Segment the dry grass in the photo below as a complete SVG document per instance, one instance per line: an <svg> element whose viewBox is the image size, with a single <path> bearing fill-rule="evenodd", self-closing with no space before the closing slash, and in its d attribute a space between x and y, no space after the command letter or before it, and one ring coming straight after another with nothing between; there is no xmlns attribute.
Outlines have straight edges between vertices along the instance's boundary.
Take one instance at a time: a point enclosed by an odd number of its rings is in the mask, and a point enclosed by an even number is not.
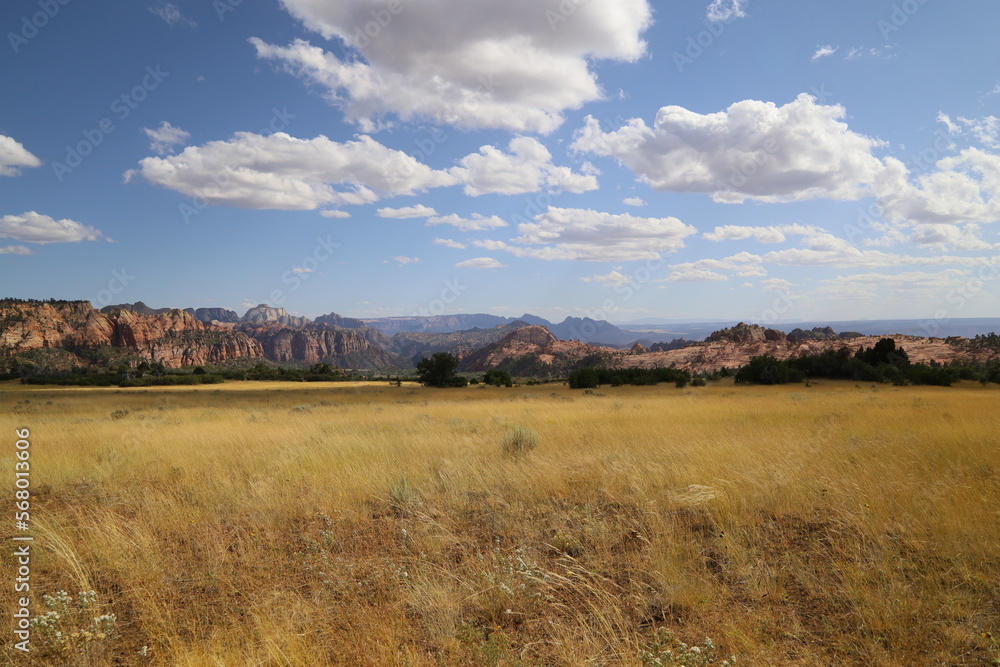
<svg viewBox="0 0 1000 667"><path fill-rule="evenodd" d="M986 632L1000 635L1000 413L997 387L899 388L820 383L808 388L604 388L590 395L558 387L433 389L413 387L246 384L209 387L123 390L47 389L0 384L0 424L8 435L3 467L13 479L14 427L31 427L36 558L31 575L35 609L42 613L41 593L96 591L94 614L115 613L118 632L75 657L47 655L37 633L31 660L15 654L7 637L2 655L21 664L280 665L636 665L661 626L693 645L708 636L743 665L980 665L1000 656ZM537 448L505 454L505 437L519 427L537 433ZM0 606L13 609L12 585L0 587ZM2 558L3 572L14 571L8 548Z"/></svg>

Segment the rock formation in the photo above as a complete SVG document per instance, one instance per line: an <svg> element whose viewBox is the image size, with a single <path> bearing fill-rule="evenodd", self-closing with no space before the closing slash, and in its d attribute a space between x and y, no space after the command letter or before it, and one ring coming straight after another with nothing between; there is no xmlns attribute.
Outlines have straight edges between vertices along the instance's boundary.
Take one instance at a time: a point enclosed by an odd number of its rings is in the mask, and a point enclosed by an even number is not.
<svg viewBox="0 0 1000 667"><path fill-rule="evenodd" d="M309 363L326 363L344 368L363 368L368 369L404 366L408 365L379 345L372 342L369 337L382 335L372 330L340 329L323 325L312 324L300 329L290 328L279 323L274 322L262 325L242 325L239 330L256 340L262 347L265 358L279 362L299 361Z"/></svg>
<svg viewBox="0 0 1000 667"><path fill-rule="evenodd" d="M214 322L231 323L240 323L242 318L234 311L222 308L197 308L199 309L185 308L185 312L192 314L200 321L208 323Z"/></svg>
<svg viewBox="0 0 1000 667"><path fill-rule="evenodd" d="M242 333L200 322L189 313L177 310L151 315L143 315L136 311L120 309L105 314L96 310L86 301L62 302L18 302L7 300L0 302L0 349L13 353L47 347L84 351L107 346L127 349L147 360L160 362L169 367L222 363L234 359L262 358L261 344Z"/></svg>
<svg viewBox="0 0 1000 667"><path fill-rule="evenodd" d="M263 324L276 323L291 327L303 327L310 323L309 319L305 317L300 317L290 316L284 308L274 308L270 307L266 304L261 304L248 310L242 318L242 322L248 324Z"/></svg>
<svg viewBox="0 0 1000 667"><path fill-rule="evenodd" d="M576 341L559 341L545 326L533 325L516 329L505 336L498 342L487 346L464 358L459 366L461 371L482 372L498 366L515 374L528 374L528 370L534 374L549 375L567 372L583 360L592 359L595 366L602 362L597 358L623 354L611 348L594 346Z"/></svg>
<svg viewBox="0 0 1000 667"><path fill-rule="evenodd" d="M318 317L314 319L314 323L319 324L324 324L341 328L354 329L364 328L366 325L362 320L354 318L344 317L336 313L330 313Z"/></svg>

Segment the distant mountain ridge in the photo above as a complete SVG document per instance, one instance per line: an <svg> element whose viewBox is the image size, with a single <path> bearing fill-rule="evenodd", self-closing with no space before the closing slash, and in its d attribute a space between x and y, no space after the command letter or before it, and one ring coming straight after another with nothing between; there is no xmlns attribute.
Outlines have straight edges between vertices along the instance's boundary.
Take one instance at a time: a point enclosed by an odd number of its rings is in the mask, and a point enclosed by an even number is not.
<svg viewBox="0 0 1000 667"><path fill-rule="evenodd" d="M351 329L373 328L390 337L402 333L447 334L478 329L486 330L519 322L529 325L545 326L560 340L580 340L585 342L628 347L645 336L625 331L606 321L587 318L567 317L562 323L553 323L544 318L526 313L518 318L479 313L430 316L408 316L373 318L356 318L344 317L334 312L313 319L289 315L284 308L261 304L248 310L241 318L236 312L222 308L183 309L201 321L261 325L275 322L292 327L303 327L312 323ZM126 310L146 315L160 314L170 312L170 308L153 309L140 301L133 304L120 304L102 307L101 312L109 313L115 310Z"/></svg>

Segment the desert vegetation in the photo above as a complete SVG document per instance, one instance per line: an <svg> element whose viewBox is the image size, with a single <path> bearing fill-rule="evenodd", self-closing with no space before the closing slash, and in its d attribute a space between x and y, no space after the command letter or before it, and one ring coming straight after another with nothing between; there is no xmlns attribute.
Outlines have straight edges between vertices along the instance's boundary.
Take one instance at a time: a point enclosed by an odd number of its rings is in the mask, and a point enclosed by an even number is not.
<svg viewBox="0 0 1000 667"><path fill-rule="evenodd" d="M416 385L279 382L148 388L59 388L0 383L0 421L9 435L5 469L14 471L14 428L31 428L34 555L31 586L35 622L30 655L15 654L9 638L1 648L7 663L43 665L720 665L734 655L737 665L983 665L999 658L1000 600L1000 474L997 469L1000 388L967 381L949 388L824 381L803 385L738 387L724 379L704 387L606 386L586 392L559 385L438 389ZM14 609L13 586L3 586L0 605ZM4 572L14 572L9 548L2 555Z"/></svg>

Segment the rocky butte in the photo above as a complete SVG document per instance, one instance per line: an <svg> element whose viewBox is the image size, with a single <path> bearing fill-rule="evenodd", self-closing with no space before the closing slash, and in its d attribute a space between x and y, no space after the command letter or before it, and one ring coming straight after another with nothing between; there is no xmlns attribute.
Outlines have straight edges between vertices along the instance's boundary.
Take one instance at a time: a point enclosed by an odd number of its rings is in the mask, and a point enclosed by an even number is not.
<svg viewBox="0 0 1000 667"><path fill-rule="evenodd" d="M41 348L62 348L70 351L103 347L123 348L151 361L157 361L168 367L210 364L220 364L233 359L260 358L264 355L260 343L243 333L213 326L199 321L191 314L177 309L150 315L120 309L105 313L95 310L88 301L21 302L4 299L0 304L0 350L16 353Z"/></svg>

